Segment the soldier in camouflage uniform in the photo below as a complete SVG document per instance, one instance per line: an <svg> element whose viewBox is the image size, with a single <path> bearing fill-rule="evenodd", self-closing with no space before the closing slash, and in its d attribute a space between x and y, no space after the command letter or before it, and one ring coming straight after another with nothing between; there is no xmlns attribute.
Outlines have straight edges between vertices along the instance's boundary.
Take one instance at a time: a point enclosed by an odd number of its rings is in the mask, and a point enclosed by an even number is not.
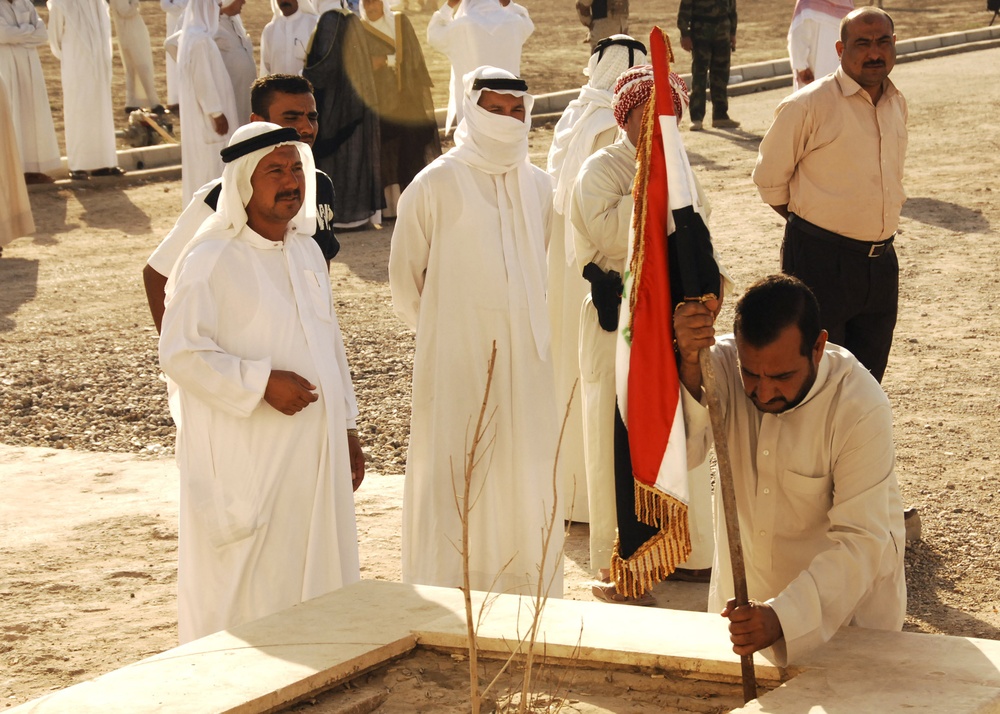
<svg viewBox="0 0 1000 714"><path fill-rule="evenodd" d="M601 40L616 34L628 34L629 20L629 0L578 0L576 8L580 22L590 30L588 38L592 53L596 48L597 43Z"/></svg>
<svg viewBox="0 0 1000 714"><path fill-rule="evenodd" d="M692 75L690 105L691 131L701 130L706 111L706 88L710 79L711 96L713 108L713 128L736 128L740 123L729 118L727 88L729 79L731 52L736 50L736 37L737 19L736 0L681 0L678 17L682 48L692 53Z"/></svg>

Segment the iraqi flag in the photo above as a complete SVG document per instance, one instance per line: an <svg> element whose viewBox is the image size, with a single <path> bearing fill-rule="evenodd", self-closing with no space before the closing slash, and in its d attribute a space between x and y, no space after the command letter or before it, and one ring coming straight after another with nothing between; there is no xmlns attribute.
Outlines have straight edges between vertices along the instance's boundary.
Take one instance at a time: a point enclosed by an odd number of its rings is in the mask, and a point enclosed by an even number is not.
<svg viewBox="0 0 1000 714"><path fill-rule="evenodd" d="M616 435L616 483L619 505L619 537L612 559L612 574L619 592L637 598L675 570L691 553L688 513L689 494L684 427L672 326L673 309L683 300L719 296L720 279L690 163L679 134L670 82L670 51L664 32L654 27L649 39L655 86L644 115L642 132L637 147L637 172L633 190L634 212L620 318L616 360L619 431ZM631 502L621 485L633 481L635 521L630 524L621 502Z"/></svg>

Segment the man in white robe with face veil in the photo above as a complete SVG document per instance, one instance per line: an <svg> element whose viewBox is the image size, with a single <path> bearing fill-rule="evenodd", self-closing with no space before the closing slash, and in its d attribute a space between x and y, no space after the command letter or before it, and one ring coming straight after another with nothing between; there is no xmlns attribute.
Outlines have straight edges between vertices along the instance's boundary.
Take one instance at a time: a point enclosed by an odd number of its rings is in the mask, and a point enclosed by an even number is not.
<svg viewBox="0 0 1000 714"><path fill-rule="evenodd" d="M111 22L108 5L104 0L48 0L49 18L49 42L53 53L61 62L61 73L67 157L71 178L85 181L91 175L120 175L124 173L117 165L116 141L111 98L112 66Z"/></svg>
<svg viewBox="0 0 1000 714"><path fill-rule="evenodd" d="M532 99L525 83L506 71L483 66L465 77L465 116L456 133L456 146L424 169L401 195L389 260L389 278L395 313L416 332L411 421L403 507L402 574L404 582L452 587L462 586L461 529L454 493L462 494L464 463L485 390L489 357L495 341L497 354L487 413L493 416L480 447L481 460L473 472L471 490L476 499L470 515L470 573L472 589L530 594L538 582L545 525L551 520L553 504L553 467L558 435L545 290L545 242L551 215L552 178L527 160ZM542 576L551 597L562 597L562 513L558 513Z"/></svg>
<svg viewBox="0 0 1000 714"><path fill-rule="evenodd" d="M525 8L508 0L449 0L432 16L427 29L427 40L432 47L448 57L452 65L448 108L445 128L446 134L461 121L463 113L463 76L480 66L491 66L507 70L516 76L520 75L521 48L535 28Z"/></svg>
<svg viewBox="0 0 1000 714"><path fill-rule="evenodd" d="M612 111L612 88L619 75L632 66L646 63L645 45L626 35L617 35L607 39L592 53L587 69L589 80L581 89L579 96L568 105L556 126L548 157L548 170L555 180L553 231L548 250L548 301L552 330L552 345L556 386L556 403L565 408L576 385L559 461L560 502L565 506L564 516L577 522L590 522L587 480L584 459L582 401L584 383L581 379L579 348L581 307L591 288L577 265L572 226L570 220L573 187L580 169L586 159L595 151L611 144L618 138L619 130Z"/></svg>
<svg viewBox="0 0 1000 714"><path fill-rule="evenodd" d="M312 235L316 223L312 153L294 129L256 121L238 129L229 145L217 210L188 245L169 278L159 353L162 369L177 386L177 458L181 479L179 558L179 632L181 643L271 614L360 579L352 488L364 478L364 462L349 458L348 431L356 428L357 409L342 338L334 310L326 263Z"/></svg>
<svg viewBox="0 0 1000 714"><path fill-rule="evenodd" d="M301 74L304 67L310 44L310 39L320 17L311 0L271 0L272 18L262 31L260 50L260 76L278 73L285 74Z"/></svg>
<svg viewBox="0 0 1000 714"><path fill-rule="evenodd" d="M232 83L220 51L214 39L219 27L219 7L214 0L189 0L185 13L179 37L178 64L180 87L182 174L182 204L186 206L195 192L206 183L221 176L223 167L220 152L241 122L250 118L238 116Z"/></svg>

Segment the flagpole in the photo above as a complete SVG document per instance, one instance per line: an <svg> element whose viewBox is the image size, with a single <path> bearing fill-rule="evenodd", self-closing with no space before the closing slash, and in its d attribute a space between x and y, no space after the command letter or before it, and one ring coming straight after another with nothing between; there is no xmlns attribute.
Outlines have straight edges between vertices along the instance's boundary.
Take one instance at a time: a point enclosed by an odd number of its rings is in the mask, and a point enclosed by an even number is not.
<svg viewBox="0 0 1000 714"><path fill-rule="evenodd" d="M724 417L718 394L716 376L709 348L704 348L699 353L703 387L707 398L719 473L719 488L722 499L734 586L735 606L748 605L748 592L739 525L734 483L727 436L724 424ZM749 702L757 697L756 679L752 654L741 655L741 666L744 702Z"/></svg>

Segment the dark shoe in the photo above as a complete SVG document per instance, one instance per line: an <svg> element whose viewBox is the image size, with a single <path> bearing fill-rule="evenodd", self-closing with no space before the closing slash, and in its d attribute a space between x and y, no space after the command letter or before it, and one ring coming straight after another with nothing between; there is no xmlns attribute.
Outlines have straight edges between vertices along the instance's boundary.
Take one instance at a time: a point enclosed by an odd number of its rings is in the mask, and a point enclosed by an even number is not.
<svg viewBox="0 0 1000 714"><path fill-rule="evenodd" d="M701 583L709 583L711 578L711 568L699 569L694 569L676 568L674 572L667 576L666 581Z"/></svg>
<svg viewBox="0 0 1000 714"><path fill-rule="evenodd" d="M713 118L712 125L715 128L738 128L741 123L728 117L722 117L720 118Z"/></svg>
<svg viewBox="0 0 1000 714"><path fill-rule="evenodd" d="M922 530L922 523L919 513L915 507L911 507L904 510L903 514L904 516L905 540L909 542L921 540Z"/></svg>
<svg viewBox="0 0 1000 714"><path fill-rule="evenodd" d="M50 184L54 182L54 179L50 176L44 173L32 172L26 172L24 175L25 183L30 185L41 184Z"/></svg>
<svg viewBox="0 0 1000 714"><path fill-rule="evenodd" d="M126 106L124 110L126 116L129 115L134 111L136 111L140 109L140 107L134 107Z"/></svg>
<svg viewBox="0 0 1000 714"><path fill-rule="evenodd" d="M163 115L166 111L165 107L160 103L151 109L152 113L159 115Z"/></svg>
<svg viewBox="0 0 1000 714"><path fill-rule="evenodd" d="M114 176L119 177L125 175L125 170L117 166L113 167L107 167L91 171L91 176L104 177Z"/></svg>
<svg viewBox="0 0 1000 714"><path fill-rule="evenodd" d="M69 171L70 179L80 181L89 180L90 175L88 171L82 170Z"/></svg>

